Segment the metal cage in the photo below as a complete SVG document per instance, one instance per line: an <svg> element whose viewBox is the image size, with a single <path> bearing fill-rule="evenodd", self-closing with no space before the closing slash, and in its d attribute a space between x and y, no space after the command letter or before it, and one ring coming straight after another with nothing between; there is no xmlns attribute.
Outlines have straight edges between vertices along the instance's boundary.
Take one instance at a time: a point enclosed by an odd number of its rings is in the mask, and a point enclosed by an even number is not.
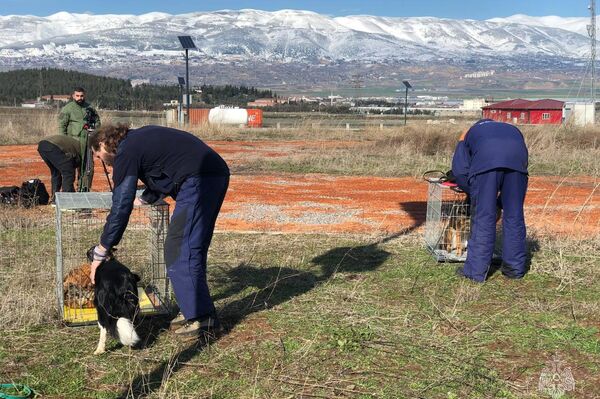
<svg viewBox="0 0 600 399"><path fill-rule="evenodd" d="M89 279L89 264L86 258L86 252L92 245L97 244L112 203L112 193L91 192L89 193L56 193L56 292L59 309L62 309L62 319L66 324L73 325L95 323L97 318L93 303L93 288ZM126 230L115 254L116 259L142 278L138 284L138 294L142 314L166 313L170 310L171 300L170 284L166 272L164 257L164 243L169 222L169 206L165 201L158 204L134 207Z"/></svg>
<svg viewBox="0 0 600 399"><path fill-rule="evenodd" d="M467 254L467 246L471 228L470 207L465 193L459 191L438 182L429 182L425 234L425 241L429 250L438 262L465 262Z"/></svg>

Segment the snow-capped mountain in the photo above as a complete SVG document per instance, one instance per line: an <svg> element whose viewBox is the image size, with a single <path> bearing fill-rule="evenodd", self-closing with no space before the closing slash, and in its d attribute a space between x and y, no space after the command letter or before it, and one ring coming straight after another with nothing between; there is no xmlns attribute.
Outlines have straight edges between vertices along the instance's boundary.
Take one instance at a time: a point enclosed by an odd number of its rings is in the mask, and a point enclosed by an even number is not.
<svg viewBox="0 0 600 399"><path fill-rule="evenodd" d="M506 18L496 18L490 19L487 21L503 24L518 24L531 26L548 27L566 30L586 36L588 35L587 26L590 22L590 18L580 17L563 17L555 16L533 17L521 14L517 14Z"/></svg>
<svg viewBox="0 0 600 399"><path fill-rule="evenodd" d="M427 62L431 60L516 57L535 59L541 57L577 60L587 57L589 45L584 18L534 17L519 15L507 18L483 21L446 19L429 17L399 18L368 16L331 17L307 11L285 10L270 12L255 10L226 10L214 12L203 12L175 15L156 13L140 15L93 15L62 12L47 17L25 16L0 16L0 67L4 69L48 65L68 68L83 64L92 69L110 68L132 65L143 66L180 64L182 51L176 36L191 35L199 49L190 53L196 62L262 62L319 64L325 62Z"/></svg>

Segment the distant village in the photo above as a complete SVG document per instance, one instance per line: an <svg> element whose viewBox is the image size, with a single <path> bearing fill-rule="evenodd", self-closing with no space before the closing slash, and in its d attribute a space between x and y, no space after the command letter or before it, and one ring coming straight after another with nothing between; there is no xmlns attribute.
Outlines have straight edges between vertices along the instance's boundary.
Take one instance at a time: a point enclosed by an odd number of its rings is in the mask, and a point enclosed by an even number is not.
<svg viewBox="0 0 600 399"><path fill-rule="evenodd" d="M579 125L591 124L595 119L596 111L591 102L571 102L552 99L529 100L523 99L513 99L497 102L484 98L477 98L458 100L443 96L417 95L405 98L395 97L346 97L332 94L328 96L297 96L266 98L260 98L247 102L246 109L265 109L276 112L278 105L289 104L313 104L319 112L322 107L344 107L351 113L370 115L397 114L427 115L433 118L479 117L517 124L559 124L570 122ZM24 108L44 108L48 109L60 107L70 100L70 94L46 94L33 100L25 101L20 106ZM186 113L187 104L179 99L173 99L163 104L168 120L177 120L177 114ZM190 108L206 108L199 95L190 94ZM219 108L232 108L225 105ZM132 82L132 85L144 83ZM434 118L429 123L436 123Z"/></svg>

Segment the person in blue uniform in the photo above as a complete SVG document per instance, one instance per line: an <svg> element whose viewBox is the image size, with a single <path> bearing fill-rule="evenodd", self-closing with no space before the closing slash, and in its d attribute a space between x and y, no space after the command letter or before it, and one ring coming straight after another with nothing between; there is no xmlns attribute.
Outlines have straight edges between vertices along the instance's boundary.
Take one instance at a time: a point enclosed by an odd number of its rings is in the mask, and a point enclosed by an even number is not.
<svg viewBox="0 0 600 399"><path fill-rule="evenodd" d="M484 282L489 273L495 245L497 213L498 209L502 209L503 242L501 271L506 277L515 279L522 278L526 272L526 230L523 207L528 183L528 151L522 134L518 128L512 125L487 119L482 119L476 123L462 135L454 154L452 164L452 171L459 187L469 195L471 203L471 234L468 241L467 258L463 267L456 270L459 275L478 282Z"/></svg>
<svg viewBox="0 0 600 399"><path fill-rule="evenodd" d="M94 249L94 261L91 268L91 278L94 282L95 270L107 256L110 249L118 244L125 230L134 205L151 204L170 195L176 202L165 242L165 263L181 313L170 324L176 335L196 335L203 331L220 329L214 305L210 295L206 277L207 256L217 218L228 187L230 174L228 166L218 153L192 134L180 130L159 126L146 126L132 130L125 124L112 125L102 125L89 141L95 157L113 166L113 180L114 186L111 210L107 218L99 244ZM145 191L136 200L136 190L138 178L146 185Z"/></svg>

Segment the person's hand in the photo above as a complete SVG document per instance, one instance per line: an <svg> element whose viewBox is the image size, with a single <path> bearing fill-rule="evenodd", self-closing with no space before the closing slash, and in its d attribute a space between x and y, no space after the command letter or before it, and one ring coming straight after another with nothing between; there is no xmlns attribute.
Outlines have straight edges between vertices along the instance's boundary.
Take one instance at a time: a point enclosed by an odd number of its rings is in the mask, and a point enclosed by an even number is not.
<svg viewBox="0 0 600 399"><path fill-rule="evenodd" d="M148 203L142 200L142 199L138 197L139 198L135 198L134 203L133 201L134 206L140 206L145 205Z"/></svg>
<svg viewBox="0 0 600 399"><path fill-rule="evenodd" d="M96 270L102 263L103 262L99 260L95 260L91 263L90 270L90 279L93 285L95 285L95 276Z"/></svg>
<svg viewBox="0 0 600 399"><path fill-rule="evenodd" d="M91 253L92 261L90 267L90 279L93 285L95 282L95 278L96 270L102 263L102 262L106 260L108 256L108 250L100 244L91 249ZM88 255L89 257L89 250Z"/></svg>

